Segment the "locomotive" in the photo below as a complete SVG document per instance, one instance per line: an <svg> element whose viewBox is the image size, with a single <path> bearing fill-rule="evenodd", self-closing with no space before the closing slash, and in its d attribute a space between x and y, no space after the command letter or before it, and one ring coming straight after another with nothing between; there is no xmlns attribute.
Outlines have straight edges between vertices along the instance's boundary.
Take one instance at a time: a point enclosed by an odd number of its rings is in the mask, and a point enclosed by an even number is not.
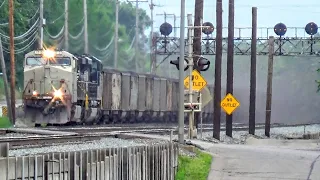
<svg viewBox="0 0 320 180"><path fill-rule="evenodd" d="M70 53L66 51L52 50L46 50L37 50L26 53L24 61L24 85L23 96L24 118L26 121L31 122L36 126L43 124L58 124L62 125L71 124L120 123L151 122L177 122L178 106L178 79L170 79L148 74L138 74L134 72L126 71L120 71L110 68L104 68L101 61L97 58L88 54L76 55ZM204 108L203 115L204 120L212 118L212 101Z"/></svg>

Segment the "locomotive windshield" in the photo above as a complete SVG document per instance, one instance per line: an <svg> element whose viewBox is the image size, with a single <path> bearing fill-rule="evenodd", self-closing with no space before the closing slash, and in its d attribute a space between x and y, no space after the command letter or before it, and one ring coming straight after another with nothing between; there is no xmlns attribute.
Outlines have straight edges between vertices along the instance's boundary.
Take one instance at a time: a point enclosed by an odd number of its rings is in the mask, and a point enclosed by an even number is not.
<svg viewBox="0 0 320 180"><path fill-rule="evenodd" d="M46 60L40 57L28 57L26 61L26 65L37 66L45 65L46 64Z"/></svg>
<svg viewBox="0 0 320 180"><path fill-rule="evenodd" d="M47 60L49 60L49 64L54 65L59 65L66 66L71 65L71 61L70 58L66 57L58 57L51 59L50 57L50 59L38 57L28 57L26 61L26 65L37 66L39 66L47 64Z"/></svg>
<svg viewBox="0 0 320 180"><path fill-rule="evenodd" d="M71 65L71 61L70 58L66 57L57 57L59 58L55 58L49 61L51 65L61 65L66 66Z"/></svg>

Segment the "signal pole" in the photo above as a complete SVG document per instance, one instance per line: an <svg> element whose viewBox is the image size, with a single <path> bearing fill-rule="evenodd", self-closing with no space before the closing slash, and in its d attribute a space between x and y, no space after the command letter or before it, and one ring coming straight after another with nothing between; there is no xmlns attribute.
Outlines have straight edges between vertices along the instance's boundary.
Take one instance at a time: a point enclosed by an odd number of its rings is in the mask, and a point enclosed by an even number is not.
<svg viewBox="0 0 320 180"><path fill-rule="evenodd" d="M87 0L83 0L83 4L84 16L84 42L85 46L84 50L87 55L89 53L88 40L88 27L87 12Z"/></svg>
<svg viewBox="0 0 320 180"><path fill-rule="evenodd" d="M40 0L40 7L39 11L40 15L40 22L39 26L40 38L38 39L39 45L39 49L42 49L43 47L43 31L44 19L44 15L43 8L44 4L43 0Z"/></svg>
<svg viewBox="0 0 320 180"><path fill-rule="evenodd" d="M221 101L221 74L222 54L222 26L222 0L216 0L216 23L217 21L216 30L216 45L215 66L215 73L214 94L214 110L213 131L213 137L216 139L220 140L220 131L221 113L221 109L220 105Z"/></svg>
<svg viewBox="0 0 320 180"><path fill-rule="evenodd" d="M118 21L119 16L118 18L119 14L119 0L115 0L115 7L116 5L115 14L115 30L114 45L115 50L114 51L114 66L115 70L117 68L118 60L118 23L119 19Z"/></svg>
<svg viewBox="0 0 320 180"><path fill-rule="evenodd" d="M10 88L11 92L11 100L10 105L11 103L12 120L12 124L15 125L15 85L16 81L15 74L15 58L14 39L14 0L9 0L9 27L10 45L10 66L11 78L10 76L11 84ZM7 73L5 72L4 72L2 73Z"/></svg>
<svg viewBox="0 0 320 180"><path fill-rule="evenodd" d="M185 51L184 47L185 41L184 37L185 35L185 0L181 0L181 10L180 29L180 47L179 70L179 111L178 115L179 129L179 138L178 136L179 142L180 144L184 144L184 81L184 57Z"/></svg>
<svg viewBox="0 0 320 180"><path fill-rule="evenodd" d="M69 49L69 41L68 43L69 39L68 24L68 6L69 0L65 0L65 15L64 30L64 35L65 43L64 41L65 46L64 44L65 48L64 48L67 52Z"/></svg>
<svg viewBox="0 0 320 180"><path fill-rule="evenodd" d="M227 66L227 78L226 91L226 95L230 93L233 94L233 71L234 51L234 0L229 0L229 11L228 34L228 39ZM226 116L226 135L230 137L232 137L232 124L233 118L232 114L228 115L227 113Z"/></svg>

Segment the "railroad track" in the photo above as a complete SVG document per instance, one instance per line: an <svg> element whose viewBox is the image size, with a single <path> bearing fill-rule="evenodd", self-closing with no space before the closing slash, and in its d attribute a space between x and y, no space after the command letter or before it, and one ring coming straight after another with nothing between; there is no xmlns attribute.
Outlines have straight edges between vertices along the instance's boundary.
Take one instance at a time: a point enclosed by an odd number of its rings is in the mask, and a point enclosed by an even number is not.
<svg viewBox="0 0 320 180"><path fill-rule="evenodd" d="M85 128L40 128L43 129L50 130L54 132L55 130L78 133L73 135L44 135L40 136L18 137L4 137L0 138L0 143L9 143L9 149L18 149L32 147L41 147L53 145L57 144L72 143L80 143L92 141L97 140L104 138L131 138L127 136L123 136L120 134L134 132L148 134L168 135L172 132L174 135L178 134L177 126L173 126L169 127L165 126L151 127L132 127L125 126L121 127L115 127ZM233 127L233 131L244 131L248 130L248 125L238 124ZM305 126L303 125L288 125L274 124L270 127L286 127ZM212 131L212 124L208 124L203 128L203 132ZM255 129L263 129L265 125L257 125ZM184 129L186 134L188 132L188 128L186 126ZM221 131L225 130L225 127L221 127Z"/></svg>

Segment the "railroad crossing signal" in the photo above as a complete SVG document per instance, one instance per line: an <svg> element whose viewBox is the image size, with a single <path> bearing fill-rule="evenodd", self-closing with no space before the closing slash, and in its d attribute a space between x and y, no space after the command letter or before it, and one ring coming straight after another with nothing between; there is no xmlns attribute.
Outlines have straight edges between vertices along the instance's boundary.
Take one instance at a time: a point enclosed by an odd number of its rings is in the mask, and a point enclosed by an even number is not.
<svg viewBox="0 0 320 180"><path fill-rule="evenodd" d="M236 99L231 93L228 93L225 97L221 102L221 106L224 111L229 115L231 115L235 109L237 109L240 105L240 104Z"/></svg>
<svg viewBox="0 0 320 180"><path fill-rule="evenodd" d="M207 84L206 80L204 78L197 70L193 70L192 73L192 90L197 91L201 91ZM185 80L184 78L184 84L185 88L189 89L189 76L186 76Z"/></svg>

